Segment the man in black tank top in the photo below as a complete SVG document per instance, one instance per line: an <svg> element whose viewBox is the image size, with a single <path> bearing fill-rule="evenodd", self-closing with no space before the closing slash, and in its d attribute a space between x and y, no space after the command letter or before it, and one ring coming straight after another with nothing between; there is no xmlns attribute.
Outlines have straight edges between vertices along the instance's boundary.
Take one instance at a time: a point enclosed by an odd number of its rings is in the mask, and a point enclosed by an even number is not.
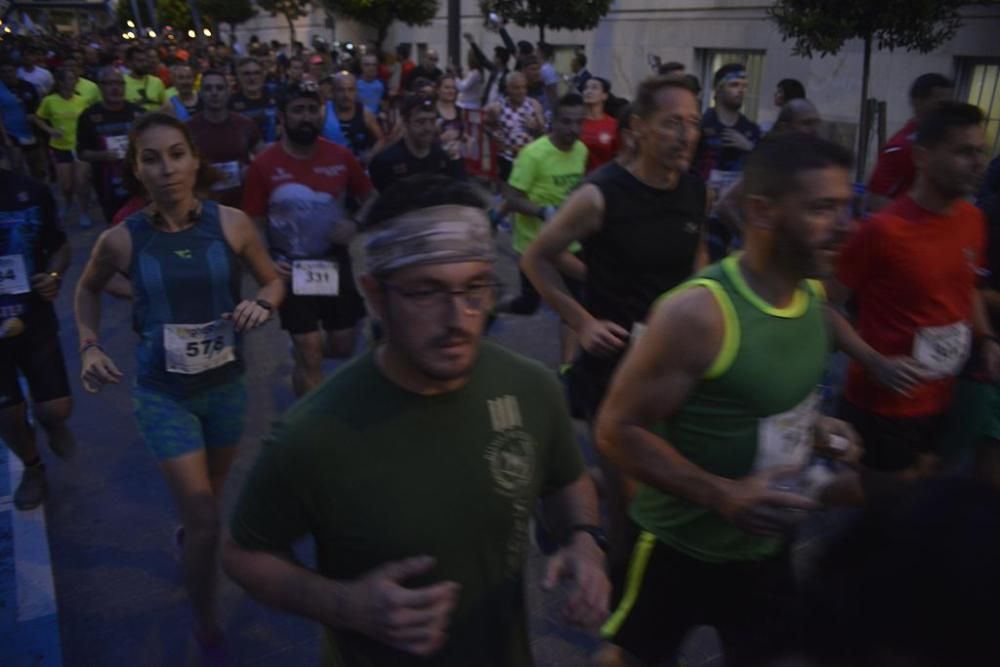
<svg viewBox="0 0 1000 667"><path fill-rule="evenodd" d="M343 132L353 153L363 164L368 165L372 157L384 147L384 137L376 117L362 105L358 103L356 78L348 72L341 72L332 77L332 97L333 105Z"/></svg>
<svg viewBox="0 0 1000 667"><path fill-rule="evenodd" d="M637 142L636 156L629 164L610 163L592 173L572 196L563 204L524 253L521 266L542 297L577 334L583 351L568 374L570 400L575 416L592 420L617 364L633 336L640 333L649 310L654 301L708 263L703 236L706 207L705 185L689 170L699 140L701 115L696 95L684 78L657 77L644 81L639 87L629 120ZM611 467L604 465L609 505L610 563L613 575L624 570L628 540L625 534L625 493L618 475ZM580 242L587 271L583 302L573 299L558 269L560 258L574 242Z"/></svg>

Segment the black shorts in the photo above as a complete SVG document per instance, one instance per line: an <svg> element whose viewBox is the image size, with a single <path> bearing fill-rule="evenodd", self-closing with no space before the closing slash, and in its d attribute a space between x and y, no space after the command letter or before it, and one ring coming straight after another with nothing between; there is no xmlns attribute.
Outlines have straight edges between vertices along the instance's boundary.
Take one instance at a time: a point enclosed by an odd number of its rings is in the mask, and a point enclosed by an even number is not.
<svg viewBox="0 0 1000 667"><path fill-rule="evenodd" d="M53 161L57 164L73 164L76 160L76 156L74 151L70 151L52 148L50 146L50 150Z"/></svg>
<svg viewBox="0 0 1000 667"><path fill-rule="evenodd" d="M869 468L885 472L899 472L916 464L918 454L927 453L941 456L944 452L943 438L948 423L947 414L912 417L889 417L867 411L845 400L841 407L841 417L853 425L860 437L865 451L862 463Z"/></svg>
<svg viewBox="0 0 1000 667"><path fill-rule="evenodd" d="M25 376L33 402L39 403L70 396L70 390L65 361L57 331L46 333L30 332L10 338L0 340L0 409L15 406L25 401L18 377L19 373Z"/></svg>
<svg viewBox="0 0 1000 667"><path fill-rule="evenodd" d="M771 660L793 652L800 646L801 636L798 595L787 549L766 560L717 564L697 560L669 547L647 532L642 532L636 541L623 598L601 631L604 637L648 665L672 664L687 634L699 625L712 625L718 631L727 664L741 667L771 664Z"/></svg>
<svg viewBox="0 0 1000 667"><path fill-rule="evenodd" d="M366 314L365 305L357 289L354 279L352 265L349 257L334 257L338 265L339 283L339 294L335 296L301 296L292 294L290 285L285 299L279 309L281 327L293 335L312 333L320 330L333 331L352 329Z"/></svg>
<svg viewBox="0 0 1000 667"><path fill-rule="evenodd" d="M508 181L513 169L513 160L503 156L497 156L497 171L501 182L505 183Z"/></svg>

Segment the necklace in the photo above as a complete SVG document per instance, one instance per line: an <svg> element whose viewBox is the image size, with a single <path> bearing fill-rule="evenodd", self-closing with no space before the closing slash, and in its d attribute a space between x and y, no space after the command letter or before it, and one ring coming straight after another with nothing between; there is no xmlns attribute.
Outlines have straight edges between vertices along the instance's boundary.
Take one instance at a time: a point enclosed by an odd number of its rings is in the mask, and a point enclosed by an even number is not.
<svg viewBox="0 0 1000 667"><path fill-rule="evenodd" d="M196 200L194 206L187 215L187 219L188 225L175 231L183 231L197 224L200 220L202 212L202 206L200 202ZM150 216L151 222L153 226L159 229L167 229L167 223L162 213L158 210L154 209Z"/></svg>

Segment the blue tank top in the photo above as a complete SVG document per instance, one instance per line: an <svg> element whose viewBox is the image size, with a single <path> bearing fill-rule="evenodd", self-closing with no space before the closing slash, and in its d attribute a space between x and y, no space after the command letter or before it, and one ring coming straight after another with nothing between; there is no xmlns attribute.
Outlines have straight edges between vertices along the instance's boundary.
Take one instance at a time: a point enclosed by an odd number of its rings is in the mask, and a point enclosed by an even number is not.
<svg viewBox="0 0 1000 667"><path fill-rule="evenodd" d="M191 119L191 115L185 105L184 105L179 96L172 96L170 99L175 112L178 119L185 122Z"/></svg>
<svg viewBox="0 0 1000 667"><path fill-rule="evenodd" d="M124 221L132 239L132 254L129 271L133 290L133 327L140 337L137 353L137 385L183 398L201 390L237 380L243 369L240 334L234 336L235 361L197 374L185 374L168 371L164 339L164 324L203 324L221 319L221 314L232 312L240 300L241 265L222 233L218 202L204 200L199 223L180 232L164 232L155 228L149 216L143 210L134 214Z"/></svg>

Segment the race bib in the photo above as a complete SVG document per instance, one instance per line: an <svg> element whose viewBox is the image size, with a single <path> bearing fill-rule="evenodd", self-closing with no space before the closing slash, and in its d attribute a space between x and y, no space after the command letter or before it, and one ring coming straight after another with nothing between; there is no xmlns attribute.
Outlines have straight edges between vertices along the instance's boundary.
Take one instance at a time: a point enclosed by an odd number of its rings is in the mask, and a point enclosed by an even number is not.
<svg viewBox="0 0 1000 667"><path fill-rule="evenodd" d="M630 332L629 343L631 345L637 344L640 338L645 334L647 327L644 323L638 322L634 322Z"/></svg>
<svg viewBox="0 0 1000 667"><path fill-rule="evenodd" d="M914 339L913 358L924 367L926 376L930 379L938 379L955 376L960 372L967 360L971 351L972 335L971 327L965 321L943 326L922 328L917 331Z"/></svg>
<svg viewBox="0 0 1000 667"><path fill-rule="evenodd" d="M327 260L295 260L293 264L292 277L292 286L294 295L309 296L335 296L339 294L339 276L338 267L335 262Z"/></svg>
<svg viewBox="0 0 1000 667"><path fill-rule="evenodd" d="M106 148L109 151L114 153L117 159L124 159L128 146L128 135L115 135L113 136L106 136L104 137Z"/></svg>
<svg viewBox="0 0 1000 667"><path fill-rule="evenodd" d="M722 195L739 180L742 172L736 171L726 171L712 169L709 174L708 185L717 195Z"/></svg>
<svg viewBox="0 0 1000 667"><path fill-rule="evenodd" d="M799 405L786 412L761 419L758 428L758 445L753 471L757 472L779 466L802 466L809 460L814 445L814 426L819 414L821 395L819 391L814 391Z"/></svg>
<svg viewBox="0 0 1000 667"><path fill-rule="evenodd" d="M201 324L164 324L164 346L166 354L166 368L167 372L189 375L198 374L219 367L236 360L234 348L234 328L231 320L218 320Z"/></svg>
<svg viewBox="0 0 1000 667"><path fill-rule="evenodd" d="M211 189L214 191L223 191L239 187L242 181L241 164L237 161L228 161L230 162L214 163L211 166L222 175L223 179L219 182L213 185Z"/></svg>
<svg viewBox="0 0 1000 667"><path fill-rule="evenodd" d="M29 293L31 290L24 261L22 254L0 256L0 295L13 295Z"/></svg>

